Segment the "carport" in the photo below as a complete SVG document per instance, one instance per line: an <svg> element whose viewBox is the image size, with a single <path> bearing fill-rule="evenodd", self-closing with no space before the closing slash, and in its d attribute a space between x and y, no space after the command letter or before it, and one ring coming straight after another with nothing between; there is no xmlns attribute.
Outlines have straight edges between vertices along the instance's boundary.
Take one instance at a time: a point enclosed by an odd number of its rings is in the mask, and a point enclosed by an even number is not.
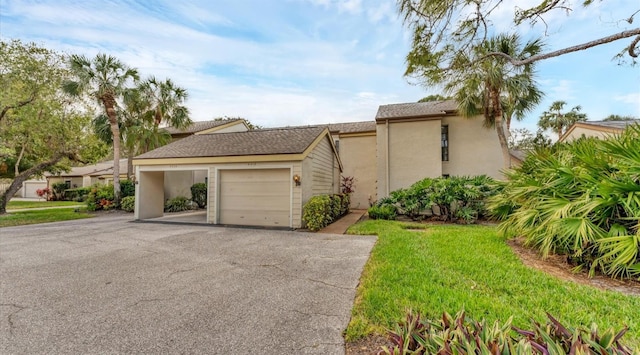
<svg viewBox="0 0 640 355"><path fill-rule="evenodd" d="M342 167L328 129L323 126L313 126L197 135L191 136L139 156L134 159L138 184L136 191L136 208L135 219L148 220L162 217L167 188L167 177L169 172L188 171L205 171L208 194L206 222L210 224L273 227L290 229L302 227L302 207L312 195L335 193L339 192L339 178Z"/></svg>

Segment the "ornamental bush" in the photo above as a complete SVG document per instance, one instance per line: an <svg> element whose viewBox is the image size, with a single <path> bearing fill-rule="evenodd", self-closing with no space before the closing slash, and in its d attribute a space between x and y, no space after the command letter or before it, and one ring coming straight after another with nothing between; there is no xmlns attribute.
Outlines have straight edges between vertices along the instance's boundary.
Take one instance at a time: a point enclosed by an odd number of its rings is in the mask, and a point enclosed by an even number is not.
<svg viewBox="0 0 640 355"><path fill-rule="evenodd" d="M390 220L395 220L397 216L397 210L395 206L387 204L380 206L374 205L368 209L368 214L369 218L373 219Z"/></svg>
<svg viewBox="0 0 640 355"><path fill-rule="evenodd" d="M120 207L123 211L130 212L134 212L135 208L135 196L125 196L127 197L122 198L121 202Z"/></svg>
<svg viewBox="0 0 640 355"><path fill-rule="evenodd" d="M191 186L191 188L192 200L197 204L199 208L205 208L207 204L207 185L204 183L196 183Z"/></svg>
<svg viewBox="0 0 640 355"><path fill-rule="evenodd" d="M632 278L640 279L640 123L629 127L621 134L604 139L584 138L568 143L558 144L550 148L541 148L531 153L520 166L506 172L508 179L504 184L504 190L490 200L490 207L495 217L502 221L498 231L505 237L524 236L526 244L537 249L545 256L551 253L566 255L568 260L579 268L588 269L591 274L598 270L613 277Z"/></svg>
<svg viewBox="0 0 640 355"><path fill-rule="evenodd" d="M303 221L309 230L317 231L328 225L348 212L349 200L349 196L346 194L325 195L312 196L303 207Z"/></svg>
<svg viewBox="0 0 640 355"><path fill-rule="evenodd" d="M385 354L520 354L609 354L632 355L635 351L622 343L621 339L627 331L626 327L616 333L614 329L599 331L595 323L590 329L565 326L548 313L546 326L532 320L532 330L519 329L511 325L511 318L502 325L498 322L489 325L486 320L476 321L466 316L462 310L454 318L445 312L440 320L422 319L419 314L408 313L405 321L399 324L394 331L390 331L389 338L393 344L392 348L383 347L380 353Z"/></svg>
<svg viewBox="0 0 640 355"><path fill-rule="evenodd" d="M165 203L164 212L178 212L190 210L192 205L191 201L187 198L183 196L178 196L168 200Z"/></svg>
<svg viewBox="0 0 640 355"><path fill-rule="evenodd" d="M128 180L121 180L120 183L121 196L122 198L135 195L135 185L134 181Z"/></svg>

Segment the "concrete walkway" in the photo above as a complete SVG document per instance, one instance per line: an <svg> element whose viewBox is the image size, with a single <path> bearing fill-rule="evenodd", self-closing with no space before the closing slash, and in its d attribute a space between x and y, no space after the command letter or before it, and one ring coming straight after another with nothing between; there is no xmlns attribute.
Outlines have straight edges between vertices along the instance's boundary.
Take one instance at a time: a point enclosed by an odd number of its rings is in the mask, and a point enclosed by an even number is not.
<svg viewBox="0 0 640 355"><path fill-rule="evenodd" d="M349 227L357 222L363 217L367 210L350 210L349 214L348 214L326 227L317 232L319 233L334 234L345 234Z"/></svg>

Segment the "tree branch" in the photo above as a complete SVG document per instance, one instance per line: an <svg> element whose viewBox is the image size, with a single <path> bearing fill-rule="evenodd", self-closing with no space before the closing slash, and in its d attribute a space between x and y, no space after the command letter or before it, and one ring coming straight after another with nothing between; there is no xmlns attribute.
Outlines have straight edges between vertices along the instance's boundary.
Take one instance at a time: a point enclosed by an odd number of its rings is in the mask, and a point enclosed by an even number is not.
<svg viewBox="0 0 640 355"><path fill-rule="evenodd" d="M0 113L0 122L1 122L3 118L7 113L10 109L15 109L26 105L34 101L36 97L36 92L33 92L29 98L25 100L14 105L9 105L4 108Z"/></svg>
<svg viewBox="0 0 640 355"><path fill-rule="evenodd" d="M530 64L542 60L578 51L585 50L589 48L608 43L618 40L638 35L640 35L640 28L620 32L616 34L598 39L574 46L569 47L555 51L538 55L535 55L525 59L519 60L505 53L499 52L492 52L479 59L479 62L489 57L501 57L505 59L515 66L520 66ZM636 54L634 50L640 39L635 39L629 48L629 54ZM638 55L631 55L635 58Z"/></svg>

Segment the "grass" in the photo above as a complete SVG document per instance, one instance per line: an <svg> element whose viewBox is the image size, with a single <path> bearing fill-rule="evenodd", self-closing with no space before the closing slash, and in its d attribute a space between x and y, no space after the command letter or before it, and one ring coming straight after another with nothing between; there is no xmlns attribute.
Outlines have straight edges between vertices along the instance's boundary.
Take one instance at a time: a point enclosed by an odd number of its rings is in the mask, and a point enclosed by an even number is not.
<svg viewBox="0 0 640 355"><path fill-rule="evenodd" d="M28 211L8 213L0 216L0 228L5 227L52 222L79 219L93 217L92 215L84 212L76 212L72 209L66 208L54 208L56 209L38 210Z"/></svg>
<svg viewBox="0 0 640 355"><path fill-rule="evenodd" d="M524 266L503 239L497 236L495 227L473 225L469 226L433 225L423 231L407 230L416 228L400 222L370 220L352 226L348 232L352 234L378 234L378 241L364 270L358 290L351 320L345 335L346 341L354 341L372 333L383 334L404 318L407 310L411 309L431 318L439 317L444 311L454 314L463 309L474 319L486 318L491 323L498 319L503 323L512 315L514 326L529 327L532 318L544 324L547 311L565 324L588 326L595 322L602 330L612 327L619 331L625 324L631 329L623 339L630 344L640 345L640 298L559 280L544 273Z"/></svg>
<svg viewBox="0 0 640 355"><path fill-rule="evenodd" d="M84 203L83 202L67 201L10 201L7 205L7 210L18 209L40 208L51 207L76 206L81 205Z"/></svg>

